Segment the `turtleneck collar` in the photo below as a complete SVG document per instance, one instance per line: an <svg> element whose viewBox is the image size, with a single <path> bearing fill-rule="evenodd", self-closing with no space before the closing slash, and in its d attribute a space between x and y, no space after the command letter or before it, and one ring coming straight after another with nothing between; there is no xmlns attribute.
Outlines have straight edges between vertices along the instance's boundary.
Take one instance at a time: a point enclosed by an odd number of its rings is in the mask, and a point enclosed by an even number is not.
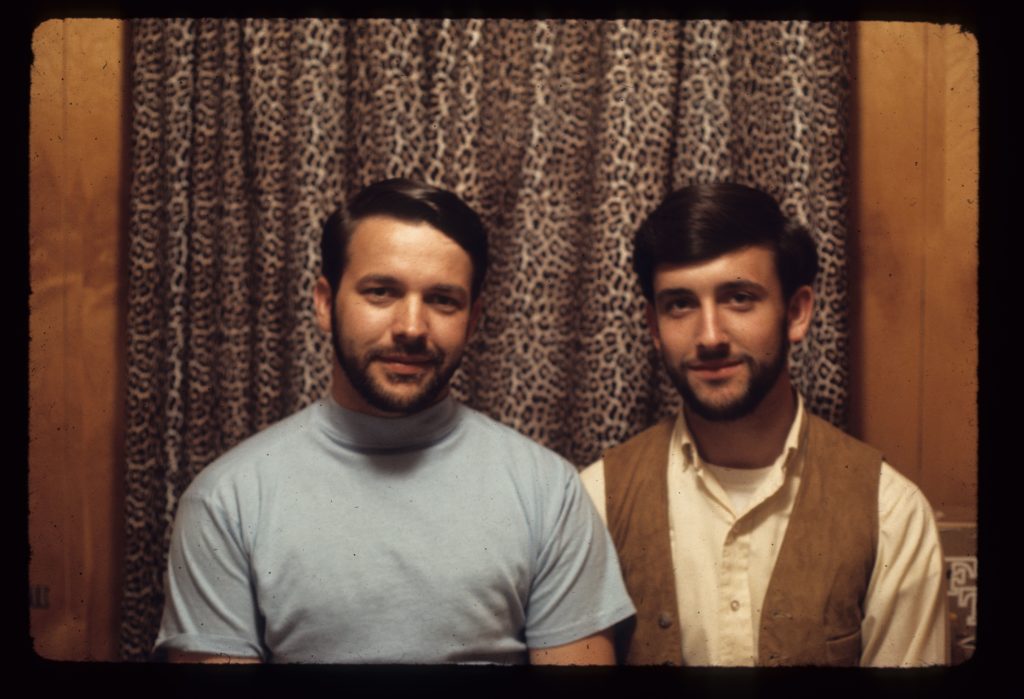
<svg viewBox="0 0 1024 699"><path fill-rule="evenodd" d="M325 431L331 439L350 449L367 452L405 451L423 448L440 441L456 427L459 404L449 395L436 404L415 414L398 417L382 417L354 411L341 406L329 394L318 404L325 423Z"/></svg>

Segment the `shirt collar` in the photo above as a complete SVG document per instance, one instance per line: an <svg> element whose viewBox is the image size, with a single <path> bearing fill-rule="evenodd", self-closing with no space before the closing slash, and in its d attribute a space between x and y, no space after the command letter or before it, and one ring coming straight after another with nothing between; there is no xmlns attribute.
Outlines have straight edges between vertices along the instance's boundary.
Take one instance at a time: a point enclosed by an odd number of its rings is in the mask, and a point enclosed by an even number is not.
<svg viewBox="0 0 1024 699"><path fill-rule="evenodd" d="M438 442L452 432L458 423L457 415L461 405L450 396L427 408L411 415L395 417L382 417L351 410L340 405L329 393L317 406L327 434L333 440L351 449L367 452L383 452L406 451L424 448Z"/></svg>
<svg viewBox="0 0 1024 699"><path fill-rule="evenodd" d="M678 445L682 453L681 463L684 470L692 468L698 471L703 468L704 462L700 457L693 437L687 425L684 412L680 411L675 424L671 445ZM793 465L794 459L789 457L798 451L800 444L801 431L805 418L806 411L801 394L796 390L797 408L795 416L789 430L781 453L777 456L773 466L778 465L785 471Z"/></svg>

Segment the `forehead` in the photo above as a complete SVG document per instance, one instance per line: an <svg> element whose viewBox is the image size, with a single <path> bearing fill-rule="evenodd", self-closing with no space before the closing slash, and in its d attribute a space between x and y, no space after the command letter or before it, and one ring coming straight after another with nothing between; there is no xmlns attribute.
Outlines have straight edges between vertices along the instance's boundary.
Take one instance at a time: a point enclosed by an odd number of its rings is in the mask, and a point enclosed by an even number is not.
<svg viewBox="0 0 1024 699"><path fill-rule="evenodd" d="M467 252L453 240L426 222L409 222L385 216L369 216L357 222L348 242L345 271L341 277L354 279L371 274L392 276L409 282L429 280L433 283L458 284L469 288L472 272L472 262Z"/></svg>
<svg viewBox="0 0 1024 699"><path fill-rule="evenodd" d="M781 289L773 251L768 246L747 246L701 262L682 264L663 263L655 266L653 284L655 293L668 289L687 289L695 291L707 290L742 281L756 283L770 290Z"/></svg>

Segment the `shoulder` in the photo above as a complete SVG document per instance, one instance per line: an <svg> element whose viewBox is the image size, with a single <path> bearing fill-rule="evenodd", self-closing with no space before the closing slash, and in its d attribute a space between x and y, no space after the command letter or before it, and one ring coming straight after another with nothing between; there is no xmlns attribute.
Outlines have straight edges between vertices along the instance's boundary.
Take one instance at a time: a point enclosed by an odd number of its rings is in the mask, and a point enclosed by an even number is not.
<svg viewBox="0 0 1024 699"><path fill-rule="evenodd" d="M808 429L822 442L826 444L827 448L832 449L839 447L855 451L879 463L882 461L882 452L873 446L854 437L823 419L808 411L805 413L808 423Z"/></svg>
<svg viewBox="0 0 1024 699"><path fill-rule="evenodd" d="M905 521L909 519L922 519L926 521L934 521L934 514L926 497L916 484L897 470L887 462L882 461L879 485L879 513L883 519Z"/></svg>
<svg viewBox="0 0 1024 699"><path fill-rule="evenodd" d="M675 423L677 419L676 415L661 419L653 425L634 435L625 441L613 447L609 448L606 452L606 456L616 452L623 452L641 447L653 441L660 440L666 440L670 438Z"/></svg>
<svg viewBox="0 0 1024 699"><path fill-rule="evenodd" d="M678 417L666 417L622 443L607 450L604 455L602 475L618 472L624 469L632 471L641 462L659 463L667 453L673 430Z"/></svg>
<svg viewBox="0 0 1024 699"><path fill-rule="evenodd" d="M514 429L481 412L460 403L459 408L459 416L464 437L477 449L486 449L488 453L499 458L506 458L511 461L537 463L547 465L556 464L575 472L575 468L564 458L556 452Z"/></svg>
<svg viewBox="0 0 1024 699"><path fill-rule="evenodd" d="M474 410L461 406L462 411L458 442L459 462L470 459L473 471L481 477L481 491L490 494L499 493L501 498L513 498L527 515L527 521L545 531L557 521L558 513L575 507L574 503L585 497L576 468L565 458L512 428Z"/></svg>
<svg viewBox="0 0 1024 699"><path fill-rule="evenodd" d="M853 437L821 418L807 412L804 477L811 478L815 473L823 484L828 483L830 488L837 489L849 501L852 497L868 508L877 496L879 486L880 470L883 459L882 452L873 446Z"/></svg>
<svg viewBox="0 0 1024 699"><path fill-rule="evenodd" d="M226 490L232 490L249 485L256 487L260 480L281 472L312 449L316 443L318 403L314 403L269 426L236 444L198 473L186 491L188 497L208 497Z"/></svg>

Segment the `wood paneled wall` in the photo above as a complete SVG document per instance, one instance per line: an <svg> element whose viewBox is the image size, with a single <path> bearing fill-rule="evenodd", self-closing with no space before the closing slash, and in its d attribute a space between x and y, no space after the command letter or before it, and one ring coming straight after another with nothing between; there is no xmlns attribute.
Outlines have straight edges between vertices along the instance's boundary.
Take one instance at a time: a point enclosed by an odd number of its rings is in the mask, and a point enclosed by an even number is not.
<svg viewBox="0 0 1024 699"><path fill-rule="evenodd" d="M34 61L31 70L30 138L30 302L29 443L30 625L37 653L51 659L116 659L122 534L124 332L124 149L125 121L122 23L106 20L50 20L38 26L33 37Z"/></svg>
<svg viewBox="0 0 1024 699"><path fill-rule="evenodd" d="M938 513L948 520L977 519L977 319L978 65L976 40L952 25L871 22L856 26L855 133L850 155L854 174L851 247L851 432L882 448L890 462L919 485Z"/></svg>
<svg viewBox="0 0 1024 699"><path fill-rule="evenodd" d="M123 428L126 141L125 26L116 20L53 20L40 25L34 35L30 119L30 542L31 628L37 652L52 659L116 659L122 539ZM855 137L851 153L854 178L851 249L851 431L883 449L892 462L920 485L936 508L950 517L974 519L977 476L976 347L977 55L973 39L949 27L918 24L859 23L856 30Z"/></svg>

